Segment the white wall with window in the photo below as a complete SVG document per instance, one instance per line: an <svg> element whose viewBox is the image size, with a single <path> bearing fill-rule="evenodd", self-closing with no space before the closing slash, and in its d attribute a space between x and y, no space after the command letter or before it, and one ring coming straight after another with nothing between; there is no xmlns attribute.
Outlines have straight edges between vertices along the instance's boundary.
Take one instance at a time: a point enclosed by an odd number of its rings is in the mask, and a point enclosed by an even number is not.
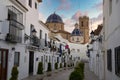
<svg viewBox="0 0 120 80"><path fill-rule="evenodd" d="M108 61L107 60L107 54L105 54L105 65L104 63L105 67L105 72L106 70L105 75L105 79L108 80L120 80L120 76L116 74L116 67L117 69L116 65L117 63L115 55L117 54L116 51L115 51L118 46L120 46L120 34L119 36L120 32L120 1L118 0L104 0L103 13L104 18L105 18L104 22L105 32L105 46L106 52L104 53L107 53L107 50L111 49L111 54L112 56L111 61L112 59L111 69L112 67L111 71L108 69L107 68L108 65L106 65ZM109 14L110 12L110 16Z"/></svg>

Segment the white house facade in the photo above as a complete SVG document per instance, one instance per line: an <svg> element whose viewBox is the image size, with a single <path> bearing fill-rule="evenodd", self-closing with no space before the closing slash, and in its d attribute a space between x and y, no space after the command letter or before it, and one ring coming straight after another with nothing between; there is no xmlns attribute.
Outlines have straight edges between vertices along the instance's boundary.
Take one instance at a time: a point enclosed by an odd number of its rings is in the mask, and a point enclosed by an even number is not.
<svg viewBox="0 0 120 80"><path fill-rule="evenodd" d="M105 67L105 80L120 80L120 53L119 55L120 51L120 34L119 36L120 32L120 0L104 0L103 5L103 23L105 30L105 65L104 63Z"/></svg>

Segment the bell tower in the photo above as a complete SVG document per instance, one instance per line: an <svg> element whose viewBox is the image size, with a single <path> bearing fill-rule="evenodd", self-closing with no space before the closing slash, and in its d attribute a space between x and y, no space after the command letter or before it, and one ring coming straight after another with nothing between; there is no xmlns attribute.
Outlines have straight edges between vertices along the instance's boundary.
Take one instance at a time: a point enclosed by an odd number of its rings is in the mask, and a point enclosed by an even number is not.
<svg viewBox="0 0 120 80"><path fill-rule="evenodd" d="M83 33L84 43L83 41L84 44L88 42L89 42L89 17L85 16L81 17L79 19L79 27L81 31Z"/></svg>

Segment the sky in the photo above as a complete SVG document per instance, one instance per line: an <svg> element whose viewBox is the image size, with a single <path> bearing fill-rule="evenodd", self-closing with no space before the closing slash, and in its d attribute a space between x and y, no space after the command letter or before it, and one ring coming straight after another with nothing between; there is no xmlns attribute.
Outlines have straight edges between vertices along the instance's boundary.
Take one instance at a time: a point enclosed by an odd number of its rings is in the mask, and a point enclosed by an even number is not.
<svg viewBox="0 0 120 80"><path fill-rule="evenodd" d="M47 18L48 18L48 16L54 13L54 12L60 16L61 16L62 19L65 25L64 26L66 27L64 27L66 31L71 32L72 32L72 31L74 28L74 24L77 23L78 23L78 18L81 16L88 16L90 18L89 23L90 32L91 30L95 30L97 28L98 24L101 24L102 22L103 15L102 12L103 11L102 6L102 0L42 0L42 3L39 4L39 19L45 23Z"/></svg>

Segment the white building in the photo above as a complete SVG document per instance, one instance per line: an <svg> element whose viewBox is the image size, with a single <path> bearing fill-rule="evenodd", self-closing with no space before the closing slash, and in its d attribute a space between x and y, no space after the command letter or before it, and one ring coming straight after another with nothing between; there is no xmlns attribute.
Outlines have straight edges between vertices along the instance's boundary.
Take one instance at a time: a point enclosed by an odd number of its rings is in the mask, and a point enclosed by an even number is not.
<svg viewBox="0 0 120 80"><path fill-rule="evenodd" d="M0 68L0 73L1 71L0 75L4 75L1 77L0 78L3 80L9 80L11 75L11 70L14 65L17 65L19 70L19 79L25 77L26 77L27 67L26 68L27 64L27 58L24 56L27 56L27 54L25 54L24 37L24 31L26 23L25 19L26 15L26 13L28 10L27 8L22 5L24 4L19 4L21 3L17 0L0 0L0 22L1 20L0 25L1 23L0 30L0 34L1 32L0 37L0 64L2 68Z"/></svg>
<svg viewBox="0 0 120 80"><path fill-rule="evenodd" d="M35 75L37 72L38 65L39 61L43 61L44 64L46 55L48 56L51 54L45 54L45 52L40 50L41 49L45 48L45 44L49 41L48 35L49 31L44 24L38 19L39 17L39 13L37 8L39 4L40 0L0 0L0 12L1 10L0 17L0 66L1 66L0 70L2 77L0 77L0 80L9 80L11 76L11 71L13 66L16 65L18 66L19 73L18 78L20 80L32 74L33 75ZM44 71L47 67L47 66L45 63L45 67Z"/></svg>
<svg viewBox="0 0 120 80"><path fill-rule="evenodd" d="M90 70L94 72L99 78L101 80L105 79L104 78L104 55L103 57L104 51L103 47L104 45L104 41L103 43L104 39L104 35L103 26L101 25L100 24L96 30L91 32L91 39L90 44L86 47L88 47L88 53L87 51L89 58L89 64Z"/></svg>
<svg viewBox="0 0 120 80"><path fill-rule="evenodd" d="M120 0L104 0L103 5L103 19L104 25L103 25L105 29L105 65L104 63L105 67L105 80L120 80L120 53L119 55L120 51Z"/></svg>

